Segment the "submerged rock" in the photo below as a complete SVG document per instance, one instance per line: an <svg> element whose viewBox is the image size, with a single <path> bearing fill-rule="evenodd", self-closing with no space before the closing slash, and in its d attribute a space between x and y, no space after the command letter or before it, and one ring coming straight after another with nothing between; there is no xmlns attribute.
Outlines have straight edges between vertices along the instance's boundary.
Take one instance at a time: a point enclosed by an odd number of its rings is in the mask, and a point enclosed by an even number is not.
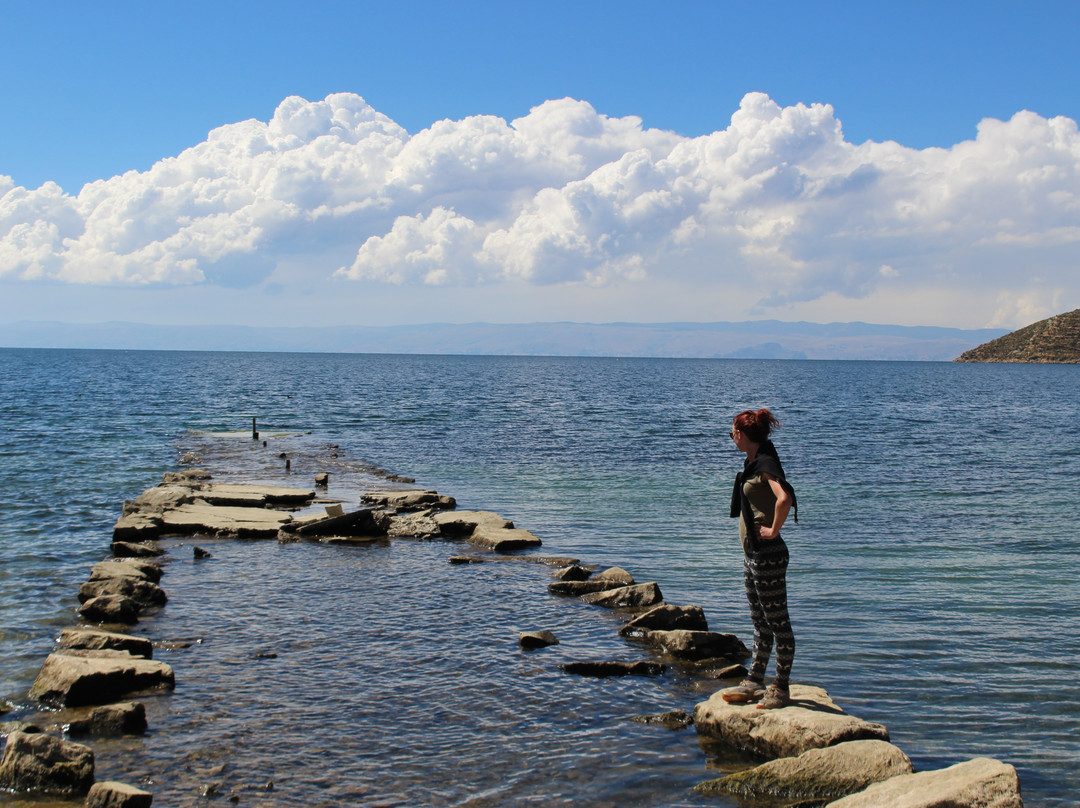
<svg viewBox="0 0 1080 808"><path fill-rule="evenodd" d="M719 691L694 707L694 721L699 734L766 758L790 757L797 756L810 749L831 746L845 741L864 740L890 740L886 727L849 715L839 708L822 688L796 684L791 686L792 703L783 709L759 710L752 704L747 705L727 704Z"/></svg>
<svg viewBox="0 0 1080 808"><path fill-rule="evenodd" d="M151 659L153 654L153 646L149 640L134 636L85 627L64 629L61 633L57 645L59 650L84 650L88 651L113 650L126 652L136 657Z"/></svg>
<svg viewBox="0 0 1080 808"><path fill-rule="evenodd" d="M892 744L877 739L846 742L820 749L812 749L796 757L784 757L747 770L702 783L694 788L701 793L724 793L754 799L774 798L786 801L833 800L861 791L873 783L913 772L912 763L903 752Z"/></svg>
<svg viewBox="0 0 1080 808"><path fill-rule="evenodd" d="M152 793L115 781L102 781L94 784L90 789L83 808L151 808L153 797Z"/></svg>
<svg viewBox="0 0 1080 808"><path fill-rule="evenodd" d="M945 806L964 808L1023 808L1017 770L1011 765L989 758L976 758L944 769L902 775L871 785L862 791L828 804L830 808L941 808Z"/></svg>
<svg viewBox="0 0 1080 808"><path fill-rule="evenodd" d="M718 658L730 661L743 660L750 656L750 652L742 641L734 634L703 631L691 631L678 629L669 631L647 631L644 635L646 641L657 646L665 653L671 656L689 660L698 660Z"/></svg>
<svg viewBox="0 0 1080 808"><path fill-rule="evenodd" d="M8 735L3 757L0 761L0 787L15 790L69 796L84 794L90 789L94 779L94 754L88 747L43 734L16 731Z"/></svg>
<svg viewBox="0 0 1080 808"><path fill-rule="evenodd" d="M104 656L77 656L59 653L49 654L29 693L31 698L56 706L77 706L110 703L136 691L174 687L175 681L172 668L165 663L126 655Z"/></svg>
<svg viewBox="0 0 1080 808"><path fill-rule="evenodd" d="M660 663L641 661L631 663L612 661L601 661L599 662L577 662L561 664L559 668L567 673L595 677L646 676L660 676L667 670L667 666Z"/></svg>
<svg viewBox="0 0 1080 808"><path fill-rule="evenodd" d="M639 608L657 605L662 602L663 598L659 586L654 582L619 587L608 591L584 595L581 599L587 603L610 608Z"/></svg>
<svg viewBox="0 0 1080 808"><path fill-rule="evenodd" d="M537 632L522 632L519 636L519 645L524 649L529 650L559 644L557 637L550 631L545 630Z"/></svg>
<svg viewBox="0 0 1080 808"><path fill-rule="evenodd" d="M635 722L647 725L658 725L670 730L675 731L684 729L692 725L693 721L692 717L683 710L673 710L661 714L636 716L631 719Z"/></svg>
<svg viewBox="0 0 1080 808"><path fill-rule="evenodd" d="M147 728L146 712L143 704L135 702L125 702L94 708L86 718L70 722L68 732L73 735L116 736L127 734L144 734Z"/></svg>
<svg viewBox="0 0 1080 808"><path fill-rule="evenodd" d="M656 607L636 617L627 623L618 633L622 636L644 636L649 630L668 631L675 630L708 631L708 624L701 606L677 606L665 604Z"/></svg>

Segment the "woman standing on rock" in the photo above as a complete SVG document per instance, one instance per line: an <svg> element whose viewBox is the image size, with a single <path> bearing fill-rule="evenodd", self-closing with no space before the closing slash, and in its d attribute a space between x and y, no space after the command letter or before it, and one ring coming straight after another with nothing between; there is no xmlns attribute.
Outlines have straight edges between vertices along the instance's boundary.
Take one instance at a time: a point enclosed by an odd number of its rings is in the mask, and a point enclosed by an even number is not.
<svg viewBox="0 0 1080 808"><path fill-rule="evenodd" d="M754 628L754 651L752 664L747 677L740 685L722 692L722 698L729 703L743 703L759 700L758 709L776 709L790 704L789 681L795 646L787 605L786 576L789 554L780 532L790 511L798 521L795 492L786 480L784 471L769 435L780 423L767 408L756 411L746 410L735 416L730 436L738 450L746 455L743 471L737 474L732 495L730 517L740 519L739 532L744 552L744 580ZM775 680L767 689L764 685L765 670L774 645L776 649Z"/></svg>

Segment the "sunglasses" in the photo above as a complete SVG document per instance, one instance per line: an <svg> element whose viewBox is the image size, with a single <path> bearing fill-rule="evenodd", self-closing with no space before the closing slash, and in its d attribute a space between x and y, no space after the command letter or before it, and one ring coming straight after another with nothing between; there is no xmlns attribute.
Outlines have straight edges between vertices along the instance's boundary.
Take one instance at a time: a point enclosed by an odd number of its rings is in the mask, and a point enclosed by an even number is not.
<svg viewBox="0 0 1080 808"><path fill-rule="evenodd" d="M733 440L734 440L735 430L730 430L729 433L729 437Z"/></svg>

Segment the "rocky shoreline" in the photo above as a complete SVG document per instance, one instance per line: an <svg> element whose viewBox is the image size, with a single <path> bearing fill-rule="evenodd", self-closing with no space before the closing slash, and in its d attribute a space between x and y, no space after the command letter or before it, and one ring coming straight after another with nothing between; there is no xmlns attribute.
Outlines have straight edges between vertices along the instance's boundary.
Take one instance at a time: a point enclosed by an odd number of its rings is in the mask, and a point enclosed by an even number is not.
<svg viewBox="0 0 1080 808"><path fill-rule="evenodd" d="M402 539L460 541L473 549L447 559L464 570L475 564L518 562L539 563L552 570L548 593L608 609L625 618L619 632L644 658L631 662L585 659L558 666L566 674L592 677L659 676L673 668L704 679L736 682L746 674L747 647L736 635L711 630L701 606L667 604L657 582L638 582L620 566L602 569L573 558L537 554L542 540L494 512L458 510L456 499L428 489L373 490L362 494L363 507L346 512L338 502L317 496L328 480L322 472L312 488L222 484L201 470L167 473L161 483L125 505L112 533L111 557L94 565L79 592L81 624L63 630L27 695L42 706L65 711L58 729L13 721L0 726L6 739L0 767L0 789L85 800L85 806L150 806L152 793L118 782L94 782L94 751L71 738L144 734L148 726L139 693L171 690L177 677L170 665L154 660L152 643L132 633L141 616L151 615L169 601L161 583L168 558L157 542L166 537L221 537L364 546ZM748 753L762 764L698 784L696 791L765 805L910 807L940 805L1022 807L1017 771L1007 763L979 758L936 771L915 772L908 757L890 742L887 728L847 714L820 688L794 684L790 707L771 711L724 703L718 692L695 706L692 716L678 711L634 719L679 730L692 724L701 739ZM521 632L518 646L530 654L560 642L553 631ZM194 558L210 559L212 554L194 545Z"/></svg>

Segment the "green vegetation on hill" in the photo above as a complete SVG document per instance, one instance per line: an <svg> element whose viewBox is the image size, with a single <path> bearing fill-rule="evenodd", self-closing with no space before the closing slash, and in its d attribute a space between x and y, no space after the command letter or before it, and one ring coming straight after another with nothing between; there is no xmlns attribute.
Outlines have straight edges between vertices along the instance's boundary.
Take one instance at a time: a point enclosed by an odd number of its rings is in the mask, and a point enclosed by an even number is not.
<svg viewBox="0 0 1080 808"><path fill-rule="evenodd" d="M1080 308L1071 312L1057 315L1035 323L979 346L963 353L956 361L965 362L1063 363L1080 363Z"/></svg>

